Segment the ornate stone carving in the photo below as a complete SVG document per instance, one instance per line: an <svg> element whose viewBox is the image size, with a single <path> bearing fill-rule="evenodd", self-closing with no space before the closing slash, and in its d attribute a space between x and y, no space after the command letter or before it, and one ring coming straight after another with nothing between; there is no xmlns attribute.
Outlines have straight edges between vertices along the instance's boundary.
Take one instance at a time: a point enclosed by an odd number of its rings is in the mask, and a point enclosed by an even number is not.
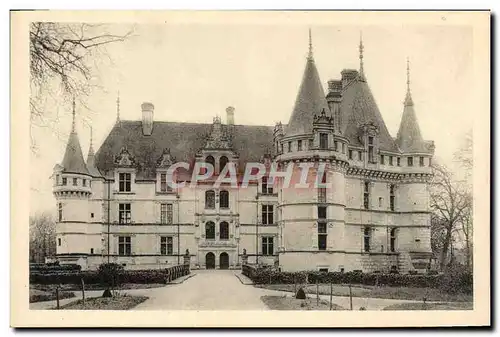
<svg viewBox="0 0 500 337"><path fill-rule="evenodd" d="M207 138L207 141L205 147L207 149L231 149L232 145L229 137L223 128L221 122L220 117L215 117L213 123L211 133Z"/></svg>
<svg viewBox="0 0 500 337"><path fill-rule="evenodd" d="M119 154L115 156L115 164L120 167L134 167L136 163L134 158L130 153L126 147L122 147L122 148Z"/></svg>
<svg viewBox="0 0 500 337"><path fill-rule="evenodd" d="M160 168L167 168L172 165L175 161L175 158L171 155L170 150L169 148L165 148L162 154L158 160L157 161L157 166Z"/></svg>
<svg viewBox="0 0 500 337"><path fill-rule="evenodd" d="M332 126L334 122L334 121L333 117L329 116L326 115L325 109L324 108L320 114L321 115L316 114L314 115L313 120L313 124L325 124L329 126Z"/></svg>

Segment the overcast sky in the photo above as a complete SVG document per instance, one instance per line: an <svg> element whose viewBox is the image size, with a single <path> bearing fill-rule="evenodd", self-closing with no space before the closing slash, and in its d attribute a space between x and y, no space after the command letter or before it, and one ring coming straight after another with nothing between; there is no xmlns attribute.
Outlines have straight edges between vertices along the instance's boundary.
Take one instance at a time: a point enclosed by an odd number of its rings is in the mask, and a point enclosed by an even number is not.
<svg viewBox="0 0 500 337"><path fill-rule="evenodd" d="M120 91L120 111L122 119L137 120L141 118L140 103L148 101L155 105L154 120L173 121L211 122L214 116L219 115L225 120L225 107L235 106L235 123L240 124L274 125L277 120L287 123L291 113L305 65L308 48L308 26L292 25L163 25L136 25L134 37L125 42L107 47L111 61L103 57L97 60L100 69L97 81L103 87L88 99L89 112L77 105L77 129L85 158L88 151L90 134L89 123L93 126L94 149L97 150L115 122L117 92ZM396 136L403 109L406 86L406 58L410 57L412 94L418 119L424 139L436 141L436 159L451 166L453 154L472 125L473 109L469 87L473 85L472 30L466 26L337 26L333 25L311 26L315 61L326 92L326 82L330 79L339 79L342 68L359 68L359 34L363 30L365 75L390 133ZM70 106L48 104L47 116L61 116L56 128L35 128L32 135L40 149L31 159L31 212L56 209L49 177L55 164L62 161L71 121ZM131 26L115 25L110 27L115 32L126 32Z"/></svg>

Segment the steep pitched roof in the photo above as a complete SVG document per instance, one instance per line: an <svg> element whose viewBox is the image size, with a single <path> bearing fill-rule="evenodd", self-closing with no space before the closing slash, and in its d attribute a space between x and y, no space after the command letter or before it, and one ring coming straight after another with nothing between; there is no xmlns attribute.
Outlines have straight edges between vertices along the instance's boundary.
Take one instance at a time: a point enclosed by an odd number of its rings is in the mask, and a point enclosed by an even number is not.
<svg viewBox="0 0 500 337"><path fill-rule="evenodd" d="M85 163L79 140L77 133L73 129L69 136L69 139L66 148L64 157L61 165L63 168L62 172L69 173L76 173L89 175L89 172Z"/></svg>
<svg viewBox="0 0 500 337"><path fill-rule="evenodd" d="M330 111L326 100L324 90L312 55L310 55L307 60L301 84L296 98L295 105L288 124L285 130L285 135L290 136L308 133L312 133L313 118L315 114L320 114L323 110L330 116Z"/></svg>
<svg viewBox="0 0 500 337"><path fill-rule="evenodd" d="M411 97L411 96L408 92L405 100L403 113L397 136L396 141L401 151L408 153L423 153L430 152L429 144L423 140Z"/></svg>
<svg viewBox="0 0 500 337"><path fill-rule="evenodd" d="M207 137L211 132L212 124L168 122L155 121L152 134L148 136L143 135L141 121L130 121L123 120L115 125L95 155L96 166L104 176L111 177L111 173L106 171L115 168L114 158L120 151L122 147L126 147L128 151L135 159L138 164L137 179L155 179L157 161L162 155L165 148L169 148L172 156L177 162L182 161L192 164L196 153L205 146ZM232 150L239 155L239 168L244 170L244 163L251 161L260 162L266 152L270 153L273 142L273 126L233 125ZM227 129L227 124L221 126Z"/></svg>
<svg viewBox="0 0 500 337"><path fill-rule="evenodd" d="M351 145L362 146L361 139L360 126L364 124L373 123L379 128L379 150L399 152L398 147L389 133L370 88L364 76L358 76L343 88L343 93L341 105L342 120L342 124L341 128L343 135L349 139Z"/></svg>
<svg viewBox="0 0 500 337"><path fill-rule="evenodd" d="M93 177L102 177L101 173L99 171L95 165L95 155L92 144L92 140L91 142L87 158L87 168L89 172L89 174Z"/></svg>

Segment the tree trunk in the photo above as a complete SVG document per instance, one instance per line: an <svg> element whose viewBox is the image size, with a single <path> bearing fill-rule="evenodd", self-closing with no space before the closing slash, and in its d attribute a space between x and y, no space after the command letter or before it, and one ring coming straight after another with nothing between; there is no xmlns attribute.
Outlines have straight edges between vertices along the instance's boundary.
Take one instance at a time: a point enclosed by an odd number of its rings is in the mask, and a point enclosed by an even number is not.
<svg viewBox="0 0 500 337"><path fill-rule="evenodd" d="M445 267L447 258L448 251L450 244L451 240L452 232L451 228L447 228L446 231L447 231L446 234L445 239L443 244L443 248L441 252L440 266L440 270L443 271Z"/></svg>

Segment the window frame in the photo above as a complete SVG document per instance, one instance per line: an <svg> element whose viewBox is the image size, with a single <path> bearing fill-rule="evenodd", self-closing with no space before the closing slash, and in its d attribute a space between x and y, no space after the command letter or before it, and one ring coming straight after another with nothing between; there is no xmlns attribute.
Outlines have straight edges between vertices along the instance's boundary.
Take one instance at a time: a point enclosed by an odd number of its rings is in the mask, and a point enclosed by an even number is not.
<svg viewBox="0 0 500 337"><path fill-rule="evenodd" d="M205 224L205 239L208 240L214 240L216 239L216 235L215 224L213 221L207 221ZM209 236L208 234L212 234L212 232L213 232L213 238L212 235ZM213 228L213 231L209 229Z"/></svg>
<svg viewBox="0 0 500 337"><path fill-rule="evenodd" d="M409 167L413 167L413 158L414 157L410 156L408 157L407 158L407 166Z"/></svg>
<svg viewBox="0 0 500 337"><path fill-rule="evenodd" d="M369 227L364 227L363 232L363 250L365 253L369 253L371 249L371 241L372 237L371 232L371 228Z"/></svg>
<svg viewBox="0 0 500 337"><path fill-rule="evenodd" d="M215 198L215 191L213 190L208 190L206 191L205 192L205 209L215 209L215 203L216 205ZM213 197L211 200L210 197Z"/></svg>
<svg viewBox="0 0 500 337"><path fill-rule="evenodd" d="M119 172L118 175L118 191L121 192L131 192L131 186L132 174L129 172Z"/></svg>
<svg viewBox="0 0 500 337"><path fill-rule="evenodd" d="M272 204L262 204L261 207L262 224L265 225L273 225L274 223L274 205Z"/></svg>
<svg viewBox="0 0 500 337"><path fill-rule="evenodd" d="M318 240L318 250L323 251L327 250L327 238L328 232L327 225L326 221L318 221L317 225L318 231L317 230Z"/></svg>
<svg viewBox="0 0 500 337"><path fill-rule="evenodd" d="M274 254L274 237L272 236L263 236L261 237L262 255L265 256L273 256Z"/></svg>
<svg viewBox="0 0 500 337"><path fill-rule="evenodd" d="M226 241L229 240L230 236L230 233L229 224L227 221L223 221L219 223L219 239L222 240ZM228 235L225 235L223 238L223 232ZM224 224L224 228L223 226Z"/></svg>
<svg viewBox="0 0 500 337"><path fill-rule="evenodd" d="M118 236L118 255L121 256L130 256L132 255L131 242L131 236Z"/></svg>
<svg viewBox="0 0 500 337"><path fill-rule="evenodd" d="M164 256L173 255L173 236L160 236L160 255L166 255Z"/></svg>
<svg viewBox="0 0 500 337"><path fill-rule="evenodd" d="M221 190L219 193L219 207L224 209L228 209L229 207L230 202L229 199L229 191L225 190Z"/></svg>
<svg viewBox="0 0 500 337"><path fill-rule="evenodd" d="M329 148L328 143L329 140L328 133L327 133L321 132L323 133L319 133L319 149L323 150L327 150Z"/></svg>
<svg viewBox="0 0 500 337"><path fill-rule="evenodd" d="M303 147L302 140L298 140L297 143L297 150L299 151L303 151Z"/></svg>
<svg viewBox="0 0 500 337"><path fill-rule="evenodd" d="M363 187L363 205L364 209L370 209L370 182L365 181Z"/></svg>
<svg viewBox="0 0 500 337"><path fill-rule="evenodd" d="M119 203L119 215L118 220L119 224L131 224L131 203Z"/></svg>
<svg viewBox="0 0 500 337"><path fill-rule="evenodd" d="M420 156L419 159L419 165L420 167L424 167L425 165L425 161L423 156Z"/></svg>

